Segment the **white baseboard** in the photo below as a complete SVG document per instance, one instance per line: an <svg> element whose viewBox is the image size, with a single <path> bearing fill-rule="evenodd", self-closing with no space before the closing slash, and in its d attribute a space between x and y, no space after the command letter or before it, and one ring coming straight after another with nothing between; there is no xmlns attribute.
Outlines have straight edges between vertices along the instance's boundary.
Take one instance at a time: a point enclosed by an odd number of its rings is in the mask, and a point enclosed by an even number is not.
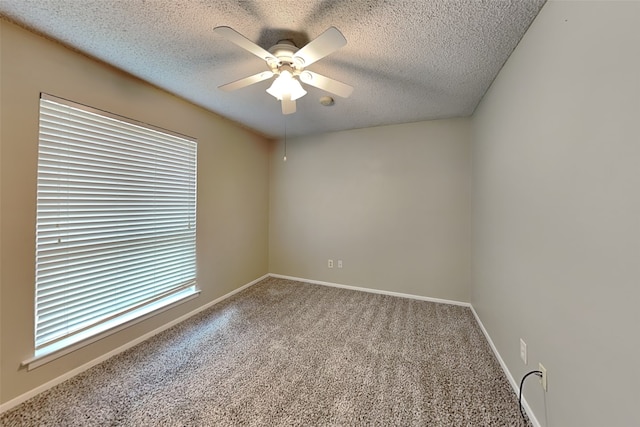
<svg viewBox="0 0 640 427"><path fill-rule="evenodd" d="M472 305L471 304L470 308L478 324L489 344L493 352L513 389L517 397L519 394L519 385L514 378L497 349L490 336ZM541 425L535 416L532 409L529 405L524 396L522 398L522 405L530 420L534 427L542 427Z"/></svg>
<svg viewBox="0 0 640 427"><path fill-rule="evenodd" d="M470 303L444 299L434 298L402 293L354 286L308 279L277 274L269 273L268 276L271 277L297 281L307 283L353 290L371 293L380 294L398 297L413 299L438 303L468 307L471 307Z"/></svg>
<svg viewBox="0 0 640 427"><path fill-rule="evenodd" d="M52 380L0 405L0 414L5 412L33 397L75 376L108 359L140 343L201 312L222 301L270 276L267 274L246 284L182 316L119 347L74 369Z"/></svg>

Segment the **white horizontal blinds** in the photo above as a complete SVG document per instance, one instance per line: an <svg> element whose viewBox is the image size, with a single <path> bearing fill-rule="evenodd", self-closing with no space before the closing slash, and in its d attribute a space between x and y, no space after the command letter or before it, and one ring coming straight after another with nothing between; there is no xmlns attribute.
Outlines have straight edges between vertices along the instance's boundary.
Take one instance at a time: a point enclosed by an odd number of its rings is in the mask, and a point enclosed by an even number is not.
<svg viewBox="0 0 640 427"><path fill-rule="evenodd" d="M40 115L37 204L36 349L65 338L184 289L195 285L196 177L196 141L130 122L43 94L40 103Z"/></svg>

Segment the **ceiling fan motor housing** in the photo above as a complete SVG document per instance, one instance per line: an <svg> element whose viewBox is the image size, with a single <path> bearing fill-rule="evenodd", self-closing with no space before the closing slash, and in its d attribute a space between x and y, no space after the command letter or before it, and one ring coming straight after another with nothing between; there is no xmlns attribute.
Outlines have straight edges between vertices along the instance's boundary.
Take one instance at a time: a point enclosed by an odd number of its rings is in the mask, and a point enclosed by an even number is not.
<svg viewBox="0 0 640 427"><path fill-rule="evenodd" d="M273 72L278 73L286 69L296 76L304 67L304 60L299 57L294 57L295 53L299 50L290 40L281 40L275 45L271 47L268 51L276 57L278 58L279 62L275 64L270 58L266 58L268 63Z"/></svg>

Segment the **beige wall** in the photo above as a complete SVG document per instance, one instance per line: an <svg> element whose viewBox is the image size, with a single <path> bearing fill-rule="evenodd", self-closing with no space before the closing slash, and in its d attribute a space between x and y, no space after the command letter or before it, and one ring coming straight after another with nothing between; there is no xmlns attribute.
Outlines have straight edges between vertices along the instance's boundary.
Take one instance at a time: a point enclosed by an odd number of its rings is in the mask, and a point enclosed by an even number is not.
<svg viewBox="0 0 640 427"><path fill-rule="evenodd" d="M282 162L283 146L282 140L271 155L270 236L270 272L278 274L388 291L461 301L470 301L470 123L466 118L388 126L332 133L287 140L287 162ZM327 259L343 260L344 268L327 268Z"/></svg>
<svg viewBox="0 0 640 427"><path fill-rule="evenodd" d="M640 2L569 2L551 1L546 4L484 98L473 119L474 143L474 234L472 303L516 380L542 362L548 370L549 388L545 396L534 377L524 390L542 426L638 426L640 331L640 133ZM519 337L528 341L530 363L527 367L519 359Z"/></svg>
<svg viewBox="0 0 640 427"><path fill-rule="evenodd" d="M1 188L1 232L0 403L4 403L231 291L267 273L268 269L268 141L242 129L228 121L113 69L0 20L1 41L0 62ZM33 355L33 325L35 218L39 94L42 91L198 138L198 224L197 228L198 282L202 290L200 297L34 370L29 372L19 368L21 362Z"/></svg>

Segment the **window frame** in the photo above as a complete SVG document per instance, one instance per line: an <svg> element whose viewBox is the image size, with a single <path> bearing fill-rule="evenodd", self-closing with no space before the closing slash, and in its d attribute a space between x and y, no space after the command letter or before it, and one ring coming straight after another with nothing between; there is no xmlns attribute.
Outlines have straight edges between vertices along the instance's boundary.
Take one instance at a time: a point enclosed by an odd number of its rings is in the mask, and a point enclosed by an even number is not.
<svg viewBox="0 0 640 427"><path fill-rule="evenodd" d="M179 217L182 222L193 223L193 232L184 232L193 236L187 239L187 257L191 266L185 274L194 276L182 285L172 285L168 295L159 295L145 300L144 304L136 307L136 303L127 310L112 317L108 317L89 327L83 328L65 337L59 337L48 343L37 345L39 290L37 280L34 287L35 293L34 322L34 356L22 363L30 369L34 368L78 349L168 309L198 296L201 292L197 285L196 223L197 205L197 139L122 116L41 92L38 119L39 126L38 147L38 192L40 193L41 150L43 107L43 103L55 103L67 108L78 110L88 115L97 115L101 119L118 122L128 126L139 128L175 138L187 143L186 157L191 156L186 160L188 167L192 167L189 188L193 187L188 194L188 217ZM39 234L36 227L36 271L38 271ZM40 195L36 203L38 213L35 226L40 225ZM153 208L151 216L157 215L158 209ZM154 181L154 185L162 188L160 181ZM132 235L129 229L123 236ZM162 145L163 143L155 141L151 144ZM136 142L134 137L126 143ZM116 138L112 135L105 138ZM112 212L108 208L105 212Z"/></svg>

